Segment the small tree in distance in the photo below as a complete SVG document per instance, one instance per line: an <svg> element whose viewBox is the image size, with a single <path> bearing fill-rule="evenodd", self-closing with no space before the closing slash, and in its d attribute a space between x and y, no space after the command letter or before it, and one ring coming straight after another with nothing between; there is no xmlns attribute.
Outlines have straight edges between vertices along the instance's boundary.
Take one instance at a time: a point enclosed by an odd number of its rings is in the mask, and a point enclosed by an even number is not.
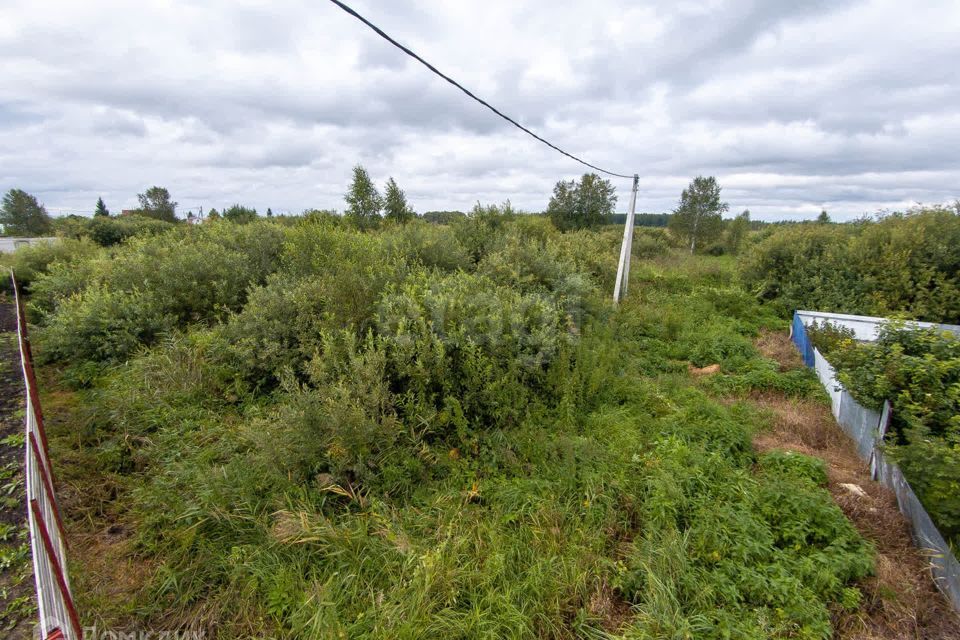
<svg viewBox="0 0 960 640"><path fill-rule="evenodd" d="M742 213L728 223L725 240L726 250L728 253L735 254L739 253L748 234L750 229L750 211L745 209Z"/></svg>
<svg viewBox="0 0 960 640"><path fill-rule="evenodd" d="M143 194L138 194L138 198L140 205L139 213L145 216L169 222L177 222L176 209L177 203L171 201L169 192L166 188L155 186L148 188Z"/></svg>
<svg viewBox="0 0 960 640"><path fill-rule="evenodd" d="M3 226L4 234L10 236L40 236L50 233L52 229L52 220L43 205L40 204L34 196L20 189L11 189L4 195L0 212L0 222Z"/></svg>
<svg viewBox="0 0 960 640"><path fill-rule="evenodd" d="M818 216L816 221L820 224L827 224L831 222L830 217L826 210L822 210Z"/></svg>
<svg viewBox="0 0 960 640"><path fill-rule="evenodd" d="M399 188L393 177L389 177L386 187L384 201L384 211L386 219L402 223L406 223L413 218L415 214L408 204L403 190Z"/></svg>
<svg viewBox="0 0 960 640"><path fill-rule="evenodd" d="M244 224L254 221L258 215L256 209L243 206L238 204L235 204L228 208L224 209L222 215L223 219L237 223Z"/></svg>
<svg viewBox="0 0 960 640"><path fill-rule="evenodd" d="M609 180L600 178L596 173L583 174L579 183L572 180L568 182L561 180L556 184L546 212L555 226L562 231L594 227L609 222L612 216L617 199L614 188Z"/></svg>
<svg viewBox="0 0 960 640"><path fill-rule="evenodd" d="M268 217L273 217L273 213L271 208L269 206L266 213L267 218Z"/></svg>
<svg viewBox="0 0 960 640"><path fill-rule="evenodd" d="M683 190L679 204L670 220L669 227L671 231L688 241L691 254L695 252L698 244L703 245L716 239L723 229L722 213L728 210L728 204L720 200L720 186L714 177L698 176L692 180L689 186Z"/></svg>
<svg viewBox="0 0 960 640"><path fill-rule="evenodd" d="M365 227L374 226L381 217L381 211L383 207L383 200L365 168L357 164L353 169L353 179L349 190L345 197L347 205L346 217L359 227Z"/></svg>
<svg viewBox="0 0 960 640"><path fill-rule="evenodd" d="M109 217L110 214L102 198L103 197L98 197L97 203L95 208L94 217Z"/></svg>

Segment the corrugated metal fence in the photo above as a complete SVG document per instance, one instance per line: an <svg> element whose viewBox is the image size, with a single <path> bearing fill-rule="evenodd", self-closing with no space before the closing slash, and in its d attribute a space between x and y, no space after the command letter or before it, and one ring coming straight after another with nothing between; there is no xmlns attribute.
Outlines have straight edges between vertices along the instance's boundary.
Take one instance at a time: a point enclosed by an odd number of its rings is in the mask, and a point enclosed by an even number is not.
<svg viewBox="0 0 960 640"><path fill-rule="evenodd" d="M927 554L933 579L937 586L947 597L955 609L960 611L960 566L949 545L940 533L900 470L894 463L885 459L881 449L883 438L889 424L891 413L889 403L885 403L882 414L864 407L848 393L836 379L834 369L812 345L799 316L795 314L792 335L793 341L804 356L805 362L807 352L812 355L813 362L807 364L814 368L821 382L830 395L833 415L842 428L855 442L859 456L870 464L873 477L892 490L896 495L900 511L905 515L911 524L913 536L917 546Z"/></svg>
<svg viewBox="0 0 960 640"><path fill-rule="evenodd" d="M39 617L39 637L48 640L63 638L70 640L82 640L82 630L71 592L66 564L66 537L55 494L55 480L50 460L38 390L33 368L31 351L23 305L14 275L11 270L11 279L14 291L17 317L17 333L26 393L26 462L25 466L28 520Z"/></svg>

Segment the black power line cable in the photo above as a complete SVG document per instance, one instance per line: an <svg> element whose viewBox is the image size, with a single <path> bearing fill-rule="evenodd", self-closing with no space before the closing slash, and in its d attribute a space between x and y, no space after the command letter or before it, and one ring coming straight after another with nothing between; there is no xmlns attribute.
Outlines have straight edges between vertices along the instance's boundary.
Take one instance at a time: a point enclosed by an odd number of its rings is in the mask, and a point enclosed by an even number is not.
<svg viewBox="0 0 960 640"><path fill-rule="evenodd" d="M612 172L587 162L558 147L517 122L517 121L503 113L442 72L408 48L398 42L374 24L347 5L337 0L329 0L340 8L366 25L384 39L426 67L435 74L454 86L471 98L487 108L497 115L544 144L579 163L605 174L617 177L630 179L635 176Z"/></svg>

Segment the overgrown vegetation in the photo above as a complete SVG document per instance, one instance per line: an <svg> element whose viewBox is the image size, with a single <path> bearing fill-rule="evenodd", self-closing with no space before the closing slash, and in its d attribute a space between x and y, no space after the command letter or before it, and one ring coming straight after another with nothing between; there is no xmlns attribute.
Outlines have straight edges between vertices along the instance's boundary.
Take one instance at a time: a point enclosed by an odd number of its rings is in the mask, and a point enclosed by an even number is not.
<svg viewBox="0 0 960 640"><path fill-rule="evenodd" d="M204 629L218 637L417 637L828 638L832 609L860 606L856 580L872 571L872 552L825 492L822 464L798 454L755 454L750 439L764 421L749 405L718 401L753 389L778 389L797 396L821 393L809 371L781 373L751 342L759 328L783 325L737 287L729 258L682 256L662 230L637 231L631 297L617 309L608 304L619 240L617 229L560 233L546 218L516 215L508 206L480 208L449 226L419 222L364 231L330 216L310 216L298 224L210 222L105 248L83 241L63 244L56 257L36 261L30 300L37 355L77 396L73 417L53 433L64 481L88 487L85 512L134 532L123 552L151 569L141 583L110 597L78 556L80 610L108 629L125 625ZM717 363L723 372L707 381L692 381L686 368Z"/></svg>
<svg viewBox="0 0 960 640"><path fill-rule="evenodd" d="M835 329L818 329L811 332L813 341L837 371L838 379L861 404L878 410L886 399L892 404L892 422L886 448L898 464L943 535L955 545L960 541L960 341L955 334L934 329L912 328L901 323L884 324L876 342L861 343Z"/></svg>
<svg viewBox="0 0 960 640"><path fill-rule="evenodd" d="M798 309L864 314L884 317L897 316L935 322L960 323L960 215L951 209L927 208L844 225L826 224L798 225L773 229L754 247L744 261L742 272L745 285L785 316Z"/></svg>

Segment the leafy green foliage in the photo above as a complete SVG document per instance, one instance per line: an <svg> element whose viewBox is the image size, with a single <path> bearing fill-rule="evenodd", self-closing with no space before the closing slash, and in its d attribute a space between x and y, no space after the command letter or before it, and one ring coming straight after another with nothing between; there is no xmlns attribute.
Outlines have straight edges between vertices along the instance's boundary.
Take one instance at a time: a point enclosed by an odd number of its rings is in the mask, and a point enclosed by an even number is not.
<svg viewBox="0 0 960 640"><path fill-rule="evenodd" d="M434 267L444 271L465 270L471 268L471 258L466 249L460 242L452 228L446 225L436 225L421 221L414 220L403 226L389 229L384 232L383 240L390 252L404 262L430 268Z"/></svg>
<svg viewBox="0 0 960 640"><path fill-rule="evenodd" d="M135 554L154 568L134 595L90 587L77 592L106 619L146 624L203 611L204 630L225 637L704 637L828 638L832 608L858 606L855 581L872 570L871 551L822 489L822 464L793 454L756 455L751 444L756 414L713 396L762 384L808 384L760 357L752 342L758 330L780 322L738 287L730 259L680 255L665 235L654 230L638 253L630 296L616 308L608 302L620 239L618 229L558 231L546 217L518 215L508 205L481 208L448 226L418 222L361 230L332 216L314 215L284 225L212 223L130 241L77 263L78 280L54 266L36 280L38 355L65 363L84 386L74 418L63 427L74 464L62 465L66 483L102 483L112 488L91 513L120 513L135 533ZM723 365L711 381L694 381L686 374L689 363ZM79 578L96 587L95 575L79 561Z"/></svg>
<svg viewBox="0 0 960 640"><path fill-rule="evenodd" d="M722 213L728 209L728 205L720 200L721 187L713 176L708 177L698 176L692 180L689 186L683 190L679 203L669 221L669 227L671 231L687 241L691 254L695 252L698 245L706 246L718 237L722 230Z"/></svg>
<svg viewBox="0 0 960 640"><path fill-rule="evenodd" d="M822 355L829 359L832 354L854 343L856 334L854 330L828 321L821 322L815 322L805 328L812 344L819 350Z"/></svg>
<svg viewBox="0 0 960 640"><path fill-rule="evenodd" d="M955 542L960 540L960 340L954 334L933 329L914 329L899 323L884 324L875 343L859 343L847 338L829 345L826 357L836 369L839 381L862 404L878 409L888 399L892 408L892 433L888 437L888 451L896 461L943 535Z"/></svg>
<svg viewBox="0 0 960 640"><path fill-rule="evenodd" d="M181 324L207 322L224 318L230 310L239 308L245 301L248 287L262 282L277 267L283 235L282 230L265 223L260 229L251 226L216 225L187 233L134 238L116 251L110 260L99 261L83 275L85 288L72 293L78 282L70 279L68 286L39 284L46 292L56 292L46 296L47 306L60 300L55 309L44 314L45 329L39 337L43 357L54 360L105 362L118 360ZM39 280L56 278L62 283L63 271L53 270Z"/></svg>
<svg viewBox="0 0 960 640"><path fill-rule="evenodd" d="M449 224L458 219L463 218L467 215L463 212L459 211L425 211L421 217L425 221L437 224Z"/></svg>
<svg viewBox="0 0 960 640"><path fill-rule="evenodd" d="M255 221L258 216L256 209L243 206L239 204L235 204L230 207L224 209L221 215L223 219L236 223L245 224Z"/></svg>
<svg viewBox="0 0 960 640"><path fill-rule="evenodd" d="M381 217L381 211L383 207L383 200L376 187L365 168L360 165L353 167L353 179L348 192L345 196L347 207L345 214L358 228L367 228L375 225Z"/></svg>
<svg viewBox="0 0 960 640"><path fill-rule="evenodd" d="M97 246L86 240L63 239L34 243L20 247L13 253L2 256L2 264L14 270L17 281L24 290L30 290L39 276L58 264L73 267L93 258L98 254ZM3 273L4 280L8 279L8 275Z"/></svg>
<svg viewBox="0 0 960 640"><path fill-rule="evenodd" d="M135 214L118 217L96 216L89 218L75 216L57 219L55 223L57 234L64 237L77 239L88 238L99 245L109 247L120 243L131 237L143 235L154 235L168 231L176 227L172 223Z"/></svg>
<svg viewBox="0 0 960 640"><path fill-rule="evenodd" d="M406 198L404 191L400 189L392 176L387 182L384 200L384 211L386 219L402 223L407 222L414 218L416 214L408 204Z"/></svg>
<svg viewBox="0 0 960 640"><path fill-rule="evenodd" d="M744 283L762 300L772 302L784 315L799 308L887 317L897 315L926 321L960 323L960 216L950 210L934 208L890 215L875 221L864 221L850 225L817 224L799 225L779 229L753 247L744 258L742 269Z"/></svg>
<svg viewBox="0 0 960 640"><path fill-rule="evenodd" d="M746 210L727 223L724 235L724 246L726 253L735 254L739 254L747 239L750 229L750 212Z"/></svg>
<svg viewBox="0 0 960 640"><path fill-rule="evenodd" d="M31 237L48 235L52 229L52 220L43 206L37 201L36 197L20 189L11 189L4 195L0 209L0 225L3 225L3 234L9 236L18 236Z"/></svg>
<svg viewBox="0 0 960 640"><path fill-rule="evenodd" d="M98 197L94 213L94 217L109 217L110 213L105 204L102 197Z"/></svg>
<svg viewBox="0 0 960 640"><path fill-rule="evenodd" d="M467 217L455 219L452 223L456 238L467 251L473 261L477 262L485 256L501 239L505 232L507 223L513 220L518 215L508 200L500 206L494 205L483 206L479 202Z"/></svg>
<svg viewBox="0 0 960 640"><path fill-rule="evenodd" d="M870 570L869 552L862 539L819 484L825 481L822 462L795 454L772 452L761 458L758 478L735 471L729 457L710 453L701 446L669 435L641 460L652 469L648 477L644 535L635 542L618 578L622 589L636 601L639 637L774 637L831 638L830 613L820 605L822 598L857 606L860 593L844 584Z"/></svg>
<svg viewBox="0 0 960 640"><path fill-rule="evenodd" d="M149 188L143 193L137 195L140 205L138 213L143 216L167 222L177 222L176 211L177 203L172 201L168 190L162 187L154 186Z"/></svg>
<svg viewBox="0 0 960 640"><path fill-rule="evenodd" d="M595 173L583 174L580 181L560 181L556 184L547 209L546 214L558 229L563 230L580 229L596 227L610 222L617 199L614 188L609 180L601 178Z"/></svg>

